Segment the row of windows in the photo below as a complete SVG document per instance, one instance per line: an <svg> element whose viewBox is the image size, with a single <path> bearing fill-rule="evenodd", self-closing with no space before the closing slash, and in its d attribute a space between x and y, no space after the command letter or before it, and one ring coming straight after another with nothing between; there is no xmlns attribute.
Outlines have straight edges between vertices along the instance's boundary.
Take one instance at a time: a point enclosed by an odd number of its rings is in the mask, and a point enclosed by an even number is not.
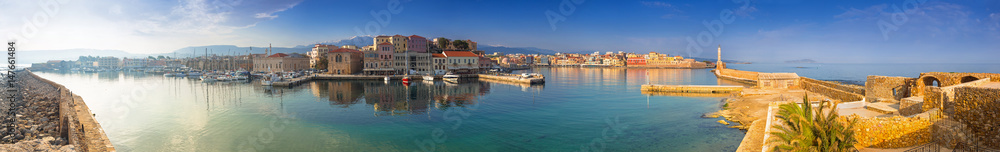
<svg viewBox="0 0 1000 152"><path fill-rule="evenodd" d="M473 59L449 59L450 61L450 63L471 63L476 60Z"/></svg>

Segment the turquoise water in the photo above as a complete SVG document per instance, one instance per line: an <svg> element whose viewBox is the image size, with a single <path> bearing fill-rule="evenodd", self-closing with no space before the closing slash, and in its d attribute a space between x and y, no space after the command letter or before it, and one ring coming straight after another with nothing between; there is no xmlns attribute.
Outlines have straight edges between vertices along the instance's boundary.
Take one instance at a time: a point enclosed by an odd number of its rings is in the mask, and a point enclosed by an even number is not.
<svg viewBox="0 0 1000 152"><path fill-rule="evenodd" d="M415 82L407 86L398 81L315 81L288 88L259 86L249 83L204 83L196 80L138 73L36 73L43 77L64 85L86 101L118 151L585 151L734 151L745 133L740 130L728 128L716 122L719 118L710 119L700 118L702 114L719 110L721 97L646 96L640 93L640 84L721 84L707 69L649 69L543 68L532 70L546 76L546 85L520 85L471 80L458 84L438 82Z"/></svg>

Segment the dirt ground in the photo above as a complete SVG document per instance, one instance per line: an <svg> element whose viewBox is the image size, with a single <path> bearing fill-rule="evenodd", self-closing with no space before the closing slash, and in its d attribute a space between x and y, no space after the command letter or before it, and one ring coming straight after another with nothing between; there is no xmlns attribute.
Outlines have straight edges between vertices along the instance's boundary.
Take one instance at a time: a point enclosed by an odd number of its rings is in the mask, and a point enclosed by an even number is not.
<svg viewBox="0 0 1000 152"><path fill-rule="evenodd" d="M789 102L801 102L807 91L798 89L794 90L775 90L753 89L747 89L743 91L742 96L725 99L723 110L717 112L706 114L706 117L724 117L728 120L742 124L735 128L747 129L752 122L757 120L761 120L765 118L767 113L768 104L772 102L780 102L784 103ZM821 101L829 98L819 94L808 92L809 101Z"/></svg>

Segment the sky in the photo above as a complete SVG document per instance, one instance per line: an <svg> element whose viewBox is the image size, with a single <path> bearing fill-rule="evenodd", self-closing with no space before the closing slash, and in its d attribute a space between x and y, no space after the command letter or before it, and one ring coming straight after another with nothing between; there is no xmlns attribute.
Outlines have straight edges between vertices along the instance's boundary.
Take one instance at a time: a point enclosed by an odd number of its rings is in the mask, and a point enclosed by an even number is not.
<svg viewBox="0 0 1000 152"><path fill-rule="evenodd" d="M132 53L164 53L191 46L219 45L291 47L339 40L361 35L419 35L430 38L470 39L482 45L517 47L534 47L564 52L620 51L645 53L656 52L693 57L715 57L716 48L721 45L724 59L759 62L779 62L787 60L810 59L826 63L1000 63L1000 1L979 0L957 1L919 0L858 1L772 0L714 0L692 1L642 0L434 0L203 0L0 0L0 36L17 41L19 50L99 49L120 50Z"/></svg>

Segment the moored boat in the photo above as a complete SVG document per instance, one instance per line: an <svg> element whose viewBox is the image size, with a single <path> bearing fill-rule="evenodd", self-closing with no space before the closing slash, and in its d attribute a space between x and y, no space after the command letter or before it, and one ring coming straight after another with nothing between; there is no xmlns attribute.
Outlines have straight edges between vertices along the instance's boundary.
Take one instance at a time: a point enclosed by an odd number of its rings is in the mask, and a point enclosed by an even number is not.
<svg viewBox="0 0 1000 152"><path fill-rule="evenodd" d="M427 81L434 81L434 76L430 75L426 75L421 77L424 79L422 80Z"/></svg>
<svg viewBox="0 0 1000 152"><path fill-rule="evenodd" d="M447 74L443 76L443 80L454 83L458 83L459 81L459 77L460 77L459 75L451 74Z"/></svg>

